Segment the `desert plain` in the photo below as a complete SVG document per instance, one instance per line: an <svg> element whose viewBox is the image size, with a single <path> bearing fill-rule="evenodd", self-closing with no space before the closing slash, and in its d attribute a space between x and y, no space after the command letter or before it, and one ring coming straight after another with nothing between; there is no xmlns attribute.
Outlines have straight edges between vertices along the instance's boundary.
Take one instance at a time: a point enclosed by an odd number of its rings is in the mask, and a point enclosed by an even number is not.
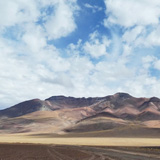
<svg viewBox="0 0 160 160"><path fill-rule="evenodd" d="M149 98L137 98L125 93L117 93L117 94L104 97L86 98L80 98L57 96L52 97L43 101L38 99L31 100L23 102L9 108L0 111L0 160L83 160L160 160L160 99L155 97Z"/></svg>

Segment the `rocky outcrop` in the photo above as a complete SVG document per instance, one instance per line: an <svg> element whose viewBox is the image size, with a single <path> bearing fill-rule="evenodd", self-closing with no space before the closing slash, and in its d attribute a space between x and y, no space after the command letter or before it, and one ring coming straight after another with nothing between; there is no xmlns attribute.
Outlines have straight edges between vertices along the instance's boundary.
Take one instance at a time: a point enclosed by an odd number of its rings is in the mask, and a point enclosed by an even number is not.
<svg viewBox="0 0 160 160"><path fill-rule="evenodd" d="M94 116L98 115L105 116L110 116L119 118L123 119L134 120L141 120L145 121L150 120L160 119L160 99L155 97L149 98L136 98L126 93L115 93L117 94L107 96L105 97L84 98L79 98L60 96L54 96L49 98L45 100L35 99L23 102L9 108L0 111L0 117L17 117L38 111L51 111L59 110L70 109L70 113L73 110L78 109L76 114L81 114L84 116L77 116L80 117L87 118L90 116Z"/></svg>

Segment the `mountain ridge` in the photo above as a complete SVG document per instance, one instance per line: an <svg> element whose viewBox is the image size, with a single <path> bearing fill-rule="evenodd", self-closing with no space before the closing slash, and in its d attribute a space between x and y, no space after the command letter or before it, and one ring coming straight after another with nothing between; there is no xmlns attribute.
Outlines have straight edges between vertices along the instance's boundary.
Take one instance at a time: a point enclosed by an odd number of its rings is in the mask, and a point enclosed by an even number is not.
<svg viewBox="0 0 160 160"><path fill-rule="evenodd" d="M57 96L53 96L48 98L44 100L41 100L37 98L35 99L25 101L17 104L8 108L1 110L0 111L0 116L5 115L3 116L13 117L20 116L37 111L42 110L48 110L52 111L61 109L70 108L74 108L89 107L94 108L95 111L97 106L97 111L101 105L101 109L103 105L105 109L107 108L112 109L112 108L114 104L114 109L118 110L116 109L124 108L126 102L128 104L127 108L134 108L128 106L134 105L135 109L138 105L140 111L144 111L145 108L148 108L151 103L154 107L155 103L159 103L156 106L160 111L160 99L156 97L146 98L142 97L138 98L136 98L126 93L119 92L113 95L109 95L104 97L92 97L84 98L86 97L78 98L77 98L69 96L69 97L61 95Z"/></svg>
<svg viewBox="0 0 160 160"><path fill-rule="evenodd" d="M120 127L125 127L133 124L138 127L140 123L143 129L144 126L154 128L154 124L159 124L160 118L160 99L156 97L147 98L143 97L137 98L132 96L127 93L122 93L120 92L113 95L102 97L90 97L86 98L84 97L80 98L61 96L53 96L44 100L36 99L25 101L0 111L0 133L7 132L11 133L32 132L52 132L56 133L67 132L67 133L76 131L77 132L90 130L91 131L95 131L112 129L116 129ZM150 126L147 124L153 124Z"/></svg>

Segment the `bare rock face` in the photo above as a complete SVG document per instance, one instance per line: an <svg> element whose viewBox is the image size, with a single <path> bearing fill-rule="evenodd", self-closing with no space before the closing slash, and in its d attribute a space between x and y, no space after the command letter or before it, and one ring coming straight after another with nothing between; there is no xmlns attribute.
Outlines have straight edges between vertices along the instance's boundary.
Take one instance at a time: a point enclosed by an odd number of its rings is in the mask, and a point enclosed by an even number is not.
<svg viewBox="0 0 160 160"><path fill-rule="evenodd" d="M35 99L23 102L9 108L0 111L0 116L11 117L17 117L38 111L53 111L57 110L68 109L72 112L72 109L76 109L83 110L83 112L92 112L92 114L85 114L87 119L87 115L93 115L91 116L101 113L106 113L109 115L113 114L111 115L124 119L141 119L145 120L149 119L157 119L153 116L158 117L160 113L160 99L155 97L149 98L136 98L126 93L116 93L116 94L104 97L84 98L79 98L60 96L54 96L49 98L45 100ZM83 108L86 107L86 109ZM89 111L87 109L88 107Z"/></svg>
<svg viewBox="0 0 160 160"><path fill-rule="evenodd" d="M105 98L83 98L85 97L81 98L68 97L62 96L54 96L52 97L51 97L45 100L45 101L50 103L51 105L51 107L56 106L58 106L56 107L60 109L65 108L75 108L89 106L95 103L100 101L101 100Z"/></svg>
<svg viewBox="0 0 160 160"><path fill-rule="evenodd" d="M136 123L135 128L143 128L146 124L146 126L151 128L155 126L160 128L160 99L156 97L148 98L136 98L126 93L116 93L116 94L103 97L78 98L61 96L54 96L49 98L45 100L35 99L23 102L6 109L0 111L0 134L2 131L11 132L21 132L42 131L49 132L74 131L78 132L80 131L87 132L87 130L94 131L98 131L102 130L113 129L121 127L128 128L123 126L130 126L130 124Z"/></svg>
<svg viewBox="0 0 160 160"><path fill-rule="evenodd" d="M32 100L26 101L18 104L6 109L0 111L0 116L3 117L1 116L8 117L17 117L27 114L41 110L46 107L47 110L48 106L45 106L45 102L40 100L41 99L34 99Z"/></svg>

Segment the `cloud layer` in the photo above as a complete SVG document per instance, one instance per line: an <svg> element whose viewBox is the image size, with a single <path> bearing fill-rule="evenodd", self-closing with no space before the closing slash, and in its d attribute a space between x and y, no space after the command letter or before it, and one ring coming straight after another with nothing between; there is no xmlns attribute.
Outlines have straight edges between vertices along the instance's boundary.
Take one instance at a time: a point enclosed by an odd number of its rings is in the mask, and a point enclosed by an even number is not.
<svg viewBox="0 0 160 160"><path fill-rule="evenodd" d="M160 63L159 50L160 42L159 38L160 34L159 20L160 16L160 2L157 0L152 1L146 0L104 0L104 4L89 4L89 1L83 4L75 0L7 0L0 2L0 89L0 107L4 108L27 99L38 98L44 99L53 95L81 96L103 96L117 92L127 92L135 96L159 96L160 78L159 80ZM87 31L87 35L83 36L78 34L79 30L85 33ZM93 17L97 14L101 16L98 20ZM93 19L85 19L86 15L90 15ZM91 24L87 28L86 21ZM98 24L95 26L96 20Z"/></svg>

